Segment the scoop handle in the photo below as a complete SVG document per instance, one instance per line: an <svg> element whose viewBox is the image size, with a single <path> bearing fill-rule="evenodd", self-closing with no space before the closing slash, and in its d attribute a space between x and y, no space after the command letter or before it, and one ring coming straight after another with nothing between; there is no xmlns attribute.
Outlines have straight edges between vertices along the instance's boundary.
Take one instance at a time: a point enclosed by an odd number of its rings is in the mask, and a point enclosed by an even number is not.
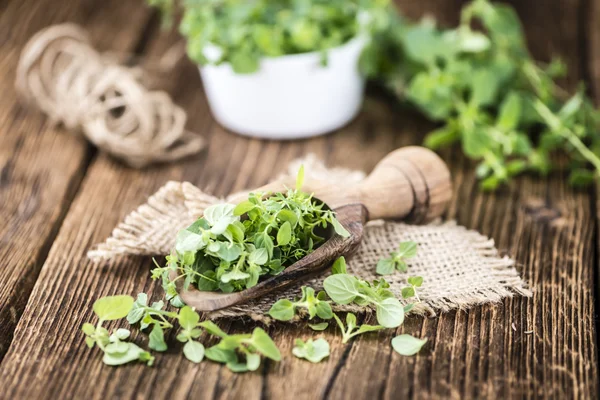
<svg viewBox="0 0 600 400"><path fill-rule="evenodd" d="M424 223L439 217L445 210L452 195L452 189L449 169L442 159L431 150L416 146L411 146L398 149L390 153L380 161L366 179L357 184L347 185L342 182L333 183L316 180L307 180L301 190L308 192L312 192L316 198L320 199L333 209L353 203L362 203L368 210L369 220L382 219L400 220L413 223ZM293 187L295 179L291 178L289 180L274 182L255 191L282 191L284 186ZM235 202L243 200L245 193L230 200Z"/></svg>

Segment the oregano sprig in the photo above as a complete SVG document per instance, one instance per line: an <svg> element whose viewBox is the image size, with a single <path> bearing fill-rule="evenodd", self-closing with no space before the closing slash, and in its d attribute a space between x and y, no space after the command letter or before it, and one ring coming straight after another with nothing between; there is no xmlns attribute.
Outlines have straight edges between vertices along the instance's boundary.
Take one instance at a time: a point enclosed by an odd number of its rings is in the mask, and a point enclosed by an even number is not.
<svg viewBox="0 0 600 400"><path fill-rule="evenodd" d="M116 296L107 296L96 301L93 305L93 310L99 320L96 326L89 323L83 323L82 330L86 337L86 343L88 347L92 348L96 346L104 352L103 361L105 364L114 366L128 363L134 361L146 362L150 366L154 363L154 358L151 354L138 346L134 343L125 341L129 338L130 334L129 330L121 328L117 329L111 334L107 329L102 326L105 321L111 321L125 318L135 302L131 296L121 295Z"/></svg>
<svg viewBox="0 0 600 400"><path fill-rule="evenodd" d="M389 258L384 258L379 261L376 268L376 272L381 275L387 275L392 274L396 270L401 272L405 272L409 269L406 260L415 256L417 252L417 242L409 241L399 243L398 250L391 253Z"/></svg>
<svg viewBox="0 0 600 400"><path fill-rule="evenodd" d="M380 325L374 325L364 324L357 326L356 314L351 313L346 313L346 326L342 321L336 314L333 315L334 319L335 319L342 334L342 342L343 344L347 343L350 339L360 334L381 330L387 328Z"/></svg>
<svg viewBox="0 0 600 400"><path fill-rule="evenodd" d="M302 308L307 310L310 320L316 316L322 319L331 319L333 314L333 313L325 292L321 290L315 297L315 292L313 288L304 286L301 288L302 294L300 299L293 302L287 299L281 299L273 304L268 313L273 318L282 321L289 321L295 316L298 309Z"/></svg>
<svg viewBox="0 0 600 400"><path fill-rule="evenodd" d="M348 274L340 273L327 277L324 281L323 285L328 296L335 302L342 305L353 303L363 306L371 304L375 305L376 309L377 320L379 324L387 328L392 328L400 326L404 319L404 308L389 289L389 284L383 279L368 282Z"/></svg>
<svg viewBox="0 0 600 400"><path fill-rule="evenodd" d="M421 287L423 283L423 278L419 276L414 276L407 279L409 286L402 288L401 294L404 299L415 297L417 302L421 302L417 292L417 288Z"/></svg>
<svg viewBox="0 0 600 400"><path fill-rule="evenodd" d="M214 326L208 331L222 338L218 344L206 349L205 356L209 359L213 361L225 364L231 371L236 372L255 371L260 365L261 355L274 361L281 361L281 355L276 345L264 330L260 328L255 328L252 334L239 334L229 335L219 329L216 332ZM240 356L246 358L241 360Z"/></svg>
<svg viewBox="0 0 600 400"><path fill-rule="evenodd" d="M534 60L529 51L521 22L514 8L507 4L485 0L471 0L462 7L459 26L452 28L439 28L431 17L415 23L391 11L360 60L362 69L369 77L380 82L439 125L425 137L424 145L436 149L446 147L458 142L467 157L479 163L475 171L483 190L493 190L520 174L529 170L545 175L561 163L552 162L552 155L558 153L567 154L570 183L577 185L591 184L600 177L600 113L585 92L583 83L578 91L571 95L557 85L557 79L566 76L567 68L561 60L555 59L546 64Z"/></svg>

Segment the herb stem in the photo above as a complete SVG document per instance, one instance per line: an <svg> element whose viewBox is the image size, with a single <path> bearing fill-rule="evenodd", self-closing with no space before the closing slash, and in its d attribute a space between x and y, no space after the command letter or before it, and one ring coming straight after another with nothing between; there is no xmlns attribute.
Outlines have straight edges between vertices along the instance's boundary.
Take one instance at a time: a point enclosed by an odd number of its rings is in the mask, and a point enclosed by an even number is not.
<svg viewBox="0 0 600 400"><path fill-rule="evenodd" d="M597 175L600 173L600 159L588 148L584 144L575 133L563 125L561 122L541 100L538 98L534 104L535 109L539 113L541 117L545 119L552 131L560 135L571 143L580 154L582 156L595 167Z"/></svg>

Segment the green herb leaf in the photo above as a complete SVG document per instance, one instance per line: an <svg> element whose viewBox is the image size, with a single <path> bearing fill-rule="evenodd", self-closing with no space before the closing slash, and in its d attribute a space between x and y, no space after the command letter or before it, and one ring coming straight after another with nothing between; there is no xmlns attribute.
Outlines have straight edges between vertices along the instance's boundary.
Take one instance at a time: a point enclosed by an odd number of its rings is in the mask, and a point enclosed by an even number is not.
<svg viewBox="0 0 600 400"><path fill-rule="evenodd" d="M236 206L233 213L236 216L240 216L246 213L255 208L255 204L249 201L243 201Z"/></svg>
<svg viewBox="0 0 600 400"><path fill-rule="evenodd" d="M387 275L391 274L395 271L396 265L395 261L394 260L390 258L391 259L381 259L378 263L376 269L377 274L383 275Z"/></svg>
<svg viewBox="0 0 600 400"><path fill-rule="evenodd" d="M423 278L419 276L415 276L413 277L409 277L407 281L410 285L412 285L416 287L421 287L423 283Z"/></svg>
<svg viewBox="0 0 600 400"><path fill-rule="evenodd" d="M330 354L330 347L328 342L324 338L320 338L314 341L310 339L305 343L300 339L296 339L296 345L291 352L298 358L303 358L313 363L317 363L321 361Z"/></svg>
<svg viewBox="0 0 600 400"><path fill-rule="evenodd" d="M175 249L178 253L182 254L189 253L193 253L202 248L206 245L202 236L196 233L194 233L188 230L182 230L177 234Z"/></svg>
<svg viewBox="0 0 600 400"><path fill-rule="evenodd" d="M260 355L252 353L250 353L246 355L246 366L248 371L256 371L259 367L261 362Z"/></svg>
<svg viewBox="0 0 600 400"><path fill-rule="evenodd" d="M417 252L417 243L416 243L412 241L409 241L405 242L401 242L399 246L398 253L398 257L405 258L403 259L410 258L411 258L415 256Z"/></svg>
<svg viewBox="0 0 600 400"><path fill-rule="evenodd" d="M125 343L124 351L119 353L111 353L105 352L103 358L103 362L107 365L116 366L125 364L134 361L140 361L147 362L150 366L154 359L150 354L139 347L133 343Z"/></svg>
<svg viewBox="0 0 600 400"><path fill-rule="evenodd" d="M326 278L323 283L324 288L330 298L337 303L342 305L350 303L359 295L356 278L352 276L344 274L335 274L337 275L332 275Z"/></svg>
<svg viewBox="0 0 600 400"><path fill-rule="evenodd" d="M237 357L234 350L223 349L217 345L208 348L205 352L205 356L209 359L216 362L227 364L237 362Z"/></svg>
<svg viewBox="0 0 600 400"><path fill-rule="evenodd" d="M295 187L297 191L300 191L301 190L304 183L304 178L305 174L304 165L301 165L298 172L296 180L296 185Z"/></svg>
<svg viewBox="0 0 600 400"><path fill-rule="evenodd" d="M385 299L376 305L376 310L377 320L379 324L387 328L394 328L399 326L403 323L404 319L404 308L396 298L390 298Z"/></svg>
<svg viewBox="0 0 600 400"><path fill-rule="evenodd" d="M291 227L290 223L286 221L279 229L277 236L277 242L279 246L284 246L288 244L290 242L291 238Z"/></svg>
<svg viewBox="0 0 600 400"><path fill-rule="evenodd" d="M183 352L186 358L190 361L194 363L199 363L203 360L205 351L204 346L200 343L196 341L191 340L186 342L183 348Z"/></svg>
<svg viewBox="0 0 600 400"><path fill-rule="evenodd" d="M316 314L317 316L322 319L328 319L332 318L333 314L332 309L329 303L325 301L317 301L316 306L315 304Z"/></svg>
<svg viewBox="0 0 600 400"><path fill-rule="evenodd" d="M292 319L295 315L294 304L289 300L285 299L281 299L273 304L268 313L272 318L282 321L288 321Z"/></svg>
<svg viewBox="0 0 600 400"><path fill-rule="evenodd" d="M426 339L421 340L410 335L406 334L402 334L392 339L391 343L394 350L400 354L406 356L410 356L414 355L419 352L422 347L427 341Z"/></svg>
<svg viewBox="0 0 600 400"><path fill-rule="evenodd" d="M312 330L317 331L321 331L326 330L329 324L328 322L321 322L323 323L313 324L308 324L308 325Z"/></svg>
<svg viewBox="0 0 600 400"><path fill-rule="evenodd" d="M192 308L188 306L184 306L179 313L179 323L181 327L185 330L190 331L195 328L198 324L200 318L197 312L195 312Z"/></svg>
<svg viewBox="0 0 600 400"><path fill-rule="evenodd" d="M415 296L415 292L414 287L410 286L408 287L406 287L401 290L401 294L404 299L410 298Z"/></svg>
<svg viewBox="0 0 600 400"><path fill-rule="evenodd" d="M346 261L344 256L341 256L335 261L332 267L332 274L347 274L347 268Z"/></svg>
<svg viewBox="0 0 600 400"><path fill-rule="evenodd" d="M350 234L336 218L333 218L330 222L334 228L335 232L342 237L346 238L350 236Z"/></svg>
<svg viewBox="0 0 600 400"><path fill-rule="evenodd" d="M149 336L149 341L148 346L153 350L161 352L166 351L168 347L164 339L164 334L163 330L159 324L154 324L153 328Z"/></svg>
<svg viewBox="0 0 600 400"><path fill-rule="evenodd" d="M120 319L126 317L133 306L134 300L131 296L125 295L118 295L116 296L109 296L98 299L93 305L93 310L100 320L107 321Z"/></svg>
<svg viewBox="0 0 600 400"><path fill-rule="evenodd" d="M88 335L92 335L95 333L96 329L91 323L84 323L82 326L82 330L84 334Z"/></svg>
<svg viewBox="0 0 600 400"><path fill-rule="evenodd" d="M209 334L220 337L226 337L227 335L224 331L219 328L214 322L206 320L198 324L200 326L206 330Z"/></svg>
<svg viewBox="0 0 600 400"><path fill-rule="evenodd" d="M281 356L280 351L272 340L264 330L260 328L255 328L252 334L251 342L258 352L259 352L266 357L271 359L275 361L281 361Z"/></svg>
<svg viewBox="0 0 600 400"><path fill-rule="evenodd" d="M497 126L505 132L513 130L516 128L519 122L521 111L521 98L516 92L512 92L506 96L502 103L500 107L497 123Z"/></svg>

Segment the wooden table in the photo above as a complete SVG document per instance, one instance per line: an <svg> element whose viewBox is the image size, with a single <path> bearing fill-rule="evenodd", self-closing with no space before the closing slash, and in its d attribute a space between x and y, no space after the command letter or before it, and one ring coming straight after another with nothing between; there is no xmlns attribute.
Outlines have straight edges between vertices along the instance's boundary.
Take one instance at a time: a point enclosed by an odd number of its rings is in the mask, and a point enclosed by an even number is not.
<svg viewBox="0 0 600 400"><path fill-rule="evenodd" d="M15 65L24 42L43 26L66 21L77 22L88 28L98 48L158 58L180 38L160 31L158 18L139 0L70 1L64 0L3 0L0 9L0 399L67 398L242 398L247 399L318 398L433 398L518 397L588 398L598 396L597 316L598 298L598 190L576 191L568 186L563 172L546 177L524 176L494 194L481 194L473 173L474 166L455 149L441 153L452 169L455 195L446 216L494 238L500 250L517 259L519 271L535 290L531 299L517 297L466 311L445 313L434 319L410 317L398 332L379 332L342 345L333 327L324 332L332 347L332 355L317 366L290 356L294 338L310 336L309 331L277 323L268 329L285 356L280 363L266 362L256 373L234 374L214 363L193 364L185 360L177 346L158 357L154 368L138 364L114 369L101 364L99 350L85 347L80 324L94 320L90 304L103 295L144 291L160 296L161 288L149 279L149 258L128 258L98 266L85 259L89 248L107 237L114 225L168 180L187 180L217 195L266 183L292 159L312 152L329 163L369 171L386 152L401 146L420 143L432 124L380 96L369 96L361 116L353 123L335 134L303 141L285 142L250 140L227 132L212 120L195 66L183 59L162 84L189 113L188 127L204 136L210 146L204 153L181 162L139 170L127 169L60 128L52 127L41 114L18 105L14 88ZM579 79L587 79L596 95L600 74L600 0L513 0L524 22L534 56L546 60L554 53L564 57L571 72L564 85L573 89ZM403 0L398 3L409 17L432 14L448 25L456 22L461 1ZM388 341L401 331L428 338L428 345L416 357L403 357L393 352ZM253 325L243 321L230 321L223 327L233 331L249 331Z"/></svg>

